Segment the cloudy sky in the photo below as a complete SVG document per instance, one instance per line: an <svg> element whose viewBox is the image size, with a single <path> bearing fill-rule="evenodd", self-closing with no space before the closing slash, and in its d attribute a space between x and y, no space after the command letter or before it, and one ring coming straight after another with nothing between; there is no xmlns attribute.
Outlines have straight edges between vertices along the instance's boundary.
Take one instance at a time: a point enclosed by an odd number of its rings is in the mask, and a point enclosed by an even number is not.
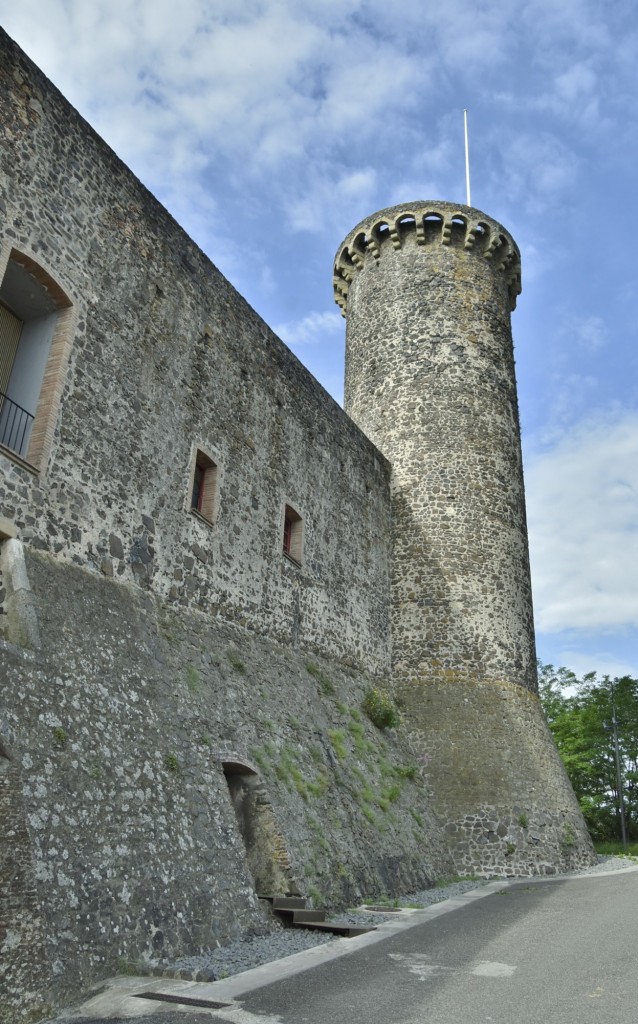
<svg viewBox="0 0 638 1024"><path fill-rule="evenodd" d="M23 0L0 0L0 22L144 182L335 397L342 394L344 324L332 299L331 275L333 252L346 233L365 215L396 202L435 198L464 202L463 107L469 108L473 204L503 223L520 243L523 259L523 292L513 319L520 395L539 656L559 666L638 675L638 320L636 167L638 163L638 13L632 0L303 0Z"/></svg>

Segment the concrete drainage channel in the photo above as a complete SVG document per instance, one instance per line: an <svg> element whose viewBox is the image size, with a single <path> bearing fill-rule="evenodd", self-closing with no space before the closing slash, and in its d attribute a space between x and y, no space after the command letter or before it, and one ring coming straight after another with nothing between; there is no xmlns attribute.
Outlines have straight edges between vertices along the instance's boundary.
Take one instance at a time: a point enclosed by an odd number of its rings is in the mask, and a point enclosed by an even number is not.
<svg viewBox="0 0 638 1024"><path fill-rule="evenodd" d="M179 1005L210 1009L218 1009L227 1008L233 1004L220 1002L202 998L189 997L185 995L180 995L157 992L133 993L133 998L170 1003Z"/></svg>

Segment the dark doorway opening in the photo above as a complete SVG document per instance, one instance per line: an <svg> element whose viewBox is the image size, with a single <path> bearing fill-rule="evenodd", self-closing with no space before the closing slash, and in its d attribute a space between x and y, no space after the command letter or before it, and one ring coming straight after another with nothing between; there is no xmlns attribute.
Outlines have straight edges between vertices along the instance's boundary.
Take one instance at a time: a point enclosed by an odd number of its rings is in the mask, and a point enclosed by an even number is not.
<svg viewBox="0 0 638 1024"><path fill-rule="evenodd" d="M260 895L284 895L299 892L291 877L291 868L285 841L276 821L273 809L262 781L256 771L244 763L237 761L225 761L222 765L239 828L246 850L248 866L254 880L256 892Z"/></svg>

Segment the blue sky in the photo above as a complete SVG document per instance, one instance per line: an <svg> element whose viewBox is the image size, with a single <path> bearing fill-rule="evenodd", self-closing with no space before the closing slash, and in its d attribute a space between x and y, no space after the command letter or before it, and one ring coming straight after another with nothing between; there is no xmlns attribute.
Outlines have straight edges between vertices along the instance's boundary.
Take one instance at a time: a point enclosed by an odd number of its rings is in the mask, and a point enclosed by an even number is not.
<svg viewBox="0 0 638 1024"><path fill-rule="evenodd" d="M341 240L364 215L397 202L433 198L464 202L463 107L469 108L473 203L510 229L523 253L523 292L513 317L523 437L539 657L575 670L638 674L638 293L636 239L638 13L631 0L334 0L23 0L0 0L0 21L336 398L342 395L344 325L331 295L332 258Z"/></svg>

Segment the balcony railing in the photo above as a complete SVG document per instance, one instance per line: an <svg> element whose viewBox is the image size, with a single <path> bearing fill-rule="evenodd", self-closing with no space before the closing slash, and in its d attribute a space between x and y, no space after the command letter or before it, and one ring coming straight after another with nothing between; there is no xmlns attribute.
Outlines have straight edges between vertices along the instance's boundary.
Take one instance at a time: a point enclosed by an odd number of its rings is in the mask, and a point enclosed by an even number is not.
<svg viewBox="0 0 638 1024"><path fill-rule="evenodd" d="M34 416L0 391L0 444L24 458L26 454Z"/></svg>

